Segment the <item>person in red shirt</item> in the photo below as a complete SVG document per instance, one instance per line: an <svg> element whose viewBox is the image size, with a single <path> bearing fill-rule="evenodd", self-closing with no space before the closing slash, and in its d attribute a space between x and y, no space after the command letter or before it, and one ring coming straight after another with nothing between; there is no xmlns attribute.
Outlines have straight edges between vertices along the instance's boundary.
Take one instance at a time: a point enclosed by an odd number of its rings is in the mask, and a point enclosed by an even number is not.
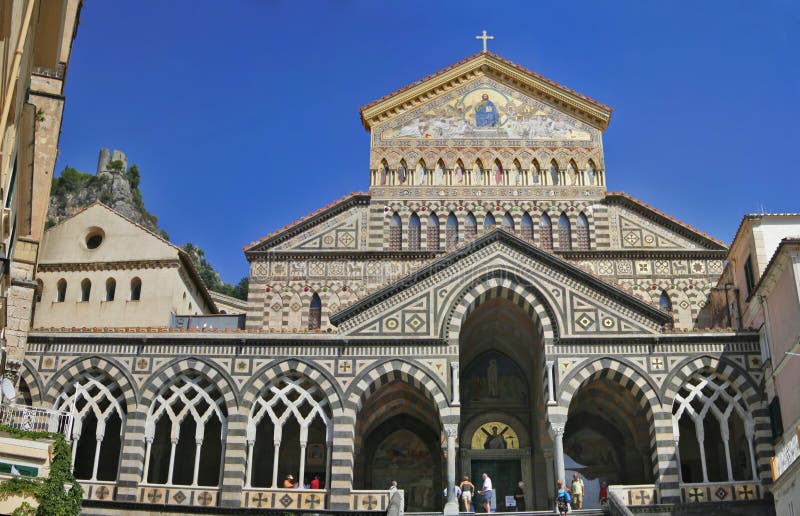
<svg viewBox="0 0 800 516"><path fill-rule="evenodd" d="M601 504L601 506L606 504L607 503L608 495L608 486L606 482L602 482L599 493L599 500Z"/></svg>
<svg viewBox="0 0 800 516"><path fill-rule="evenodd" d="M321 484L320 480L319 475L315 475L313 479L311 480L310 484L310 488L316 490L317 490L321 489Z"/></svg>

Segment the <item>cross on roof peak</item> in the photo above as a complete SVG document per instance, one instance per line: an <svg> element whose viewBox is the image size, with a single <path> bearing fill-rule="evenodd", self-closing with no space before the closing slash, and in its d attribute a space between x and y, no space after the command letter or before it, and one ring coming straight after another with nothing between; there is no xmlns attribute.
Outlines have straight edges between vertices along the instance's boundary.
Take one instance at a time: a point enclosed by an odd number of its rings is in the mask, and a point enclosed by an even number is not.
<svg viewBox="0 0 800 516"><path fill-rule="evenodd" d="M487 40L493 40L495 36L488 36L486 30L483 30L481 35L476 36L475 39L483 40L483 53L487 53Z"/></svg>

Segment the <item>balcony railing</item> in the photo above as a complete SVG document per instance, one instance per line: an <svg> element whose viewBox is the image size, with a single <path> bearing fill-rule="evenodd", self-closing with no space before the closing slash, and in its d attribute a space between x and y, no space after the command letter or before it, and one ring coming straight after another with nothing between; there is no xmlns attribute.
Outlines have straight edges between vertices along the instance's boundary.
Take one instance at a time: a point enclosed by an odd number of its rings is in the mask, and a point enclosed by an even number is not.
<svg viewBox="0 0 800 516"><path fill-rule="evenodd" d="M30 406L2 403L0 406L0 423L21 430L61 433L67 440L71 440L71 436L73 421L73 416L71 413Z"/></svg>

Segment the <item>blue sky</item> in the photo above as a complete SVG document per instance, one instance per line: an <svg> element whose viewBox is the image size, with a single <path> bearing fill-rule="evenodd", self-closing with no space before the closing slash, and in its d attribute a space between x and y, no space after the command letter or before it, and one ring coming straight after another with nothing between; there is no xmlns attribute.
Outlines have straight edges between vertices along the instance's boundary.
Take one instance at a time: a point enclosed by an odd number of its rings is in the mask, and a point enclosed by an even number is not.
<svg viewBox="0 0 800 516"><path fill-rule="evenodd" d="M57 173L67 165L93 173L100 146L121 149L140 167L145 204L176 243L192 242L202 248L226 281L234 282L248 273L241 247L350 192L368 188L369 138L359 121L359 107L481 50L474 36L484 29L496 37L489 50L615 108L604 138L608 190L626 192L729 243L744 213L800 211L798 166L800 95L800 7L796 1L651 1L601 2L336 1L322 2L234 0L223 2L170 0L88 1L84 5L69 71Z"/></svg>

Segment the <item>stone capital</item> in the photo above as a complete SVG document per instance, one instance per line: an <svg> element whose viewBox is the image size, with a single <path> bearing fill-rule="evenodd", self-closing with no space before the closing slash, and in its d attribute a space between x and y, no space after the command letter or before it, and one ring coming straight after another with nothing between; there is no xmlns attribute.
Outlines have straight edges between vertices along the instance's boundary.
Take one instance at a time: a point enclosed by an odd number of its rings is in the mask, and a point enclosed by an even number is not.
<svg viewBox="0 0 800 516"><path fill-rule="evenodd" d="M458 424L442 424L444 431L448 438L453 438L457 437L458 433Z"/></svg>

